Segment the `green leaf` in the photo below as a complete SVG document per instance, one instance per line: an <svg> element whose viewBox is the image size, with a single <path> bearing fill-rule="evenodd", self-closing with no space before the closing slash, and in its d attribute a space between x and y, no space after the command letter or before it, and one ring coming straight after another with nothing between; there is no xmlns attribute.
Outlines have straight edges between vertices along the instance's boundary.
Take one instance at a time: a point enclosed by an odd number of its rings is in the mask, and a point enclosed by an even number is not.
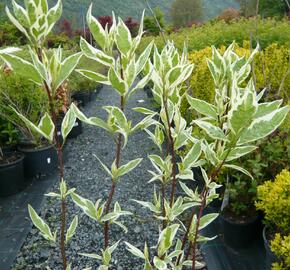
<svg viewBox="0 0 290 270"><path fill-rule="evenodd" d="M111 67L109 71L108 77L111 84L114 89L122 96L123 96L127 93L128 89L128 87L126 83L117 73L113 67Z"/></svg>
<svg viewBox="0 0 290 270"><path fill-rule="evenodd" d="M254 94L248 90L246 94L241 98L243 99L238 100L237 104L236 105L235 103L233 108L229 113L229 122L231 130L236 134L239 134L242 130L250 125L253 119L257 109L257 106L255 100Z"/></svg>
<svg viewBox="0 0 290 270"><path fill-rule="evenodd" d="M21 25L21 24L11 13L8 7L7 6L5 10L7 15L9 19L12 23L13 24L14 24L17 29L25 35L28 39L29 40L31 40L29 35L25 28Z"/></svg>
<svg viewBox="0 0 290 270"><path fill-rule="evenodd" d="M193 122L206 132L211 138L218 140L227 141L227 139L225 135L222 130L218 127L217 127L210 123L202 120L194 120Z"/></svg>
<svg viewBox="0 0 290 270"><path fill-rule="evenodd" d="M146 64L148 59L149 59L150 53L151 53L154 42L152 40L149 45L146 48L141 54L138 59L136 64L137 68L137 75L140 74L140 73L144 68Z"/></svg>
<svg viewBox="0 0 290 270"><path fill-rule="evenodd" d="M44 238L50 241L55 242L56 242L56 234L52 235L51 231L48 225L43 221L32 207L31 205L28 205L28 209L30 217L32 221L36 228L38 228Z"/></svg>
<svg viewBox="0 0 290 270"><path fill-rule="evenodd" d="M82 56L82 53L77 53L72 55L67 58L61 63L60 70L54 84L54 89L57 90L61 85L69 76L73 71L77 65L79 61Z"/></svg>
<svg viewBox="0 0 290 270"><path fill-rule="evenodd" d="M136 159L129 162L125 165L124 165L119 168L118 167L117 173L117 177L119 177L124 175L128 173L134 169L141 163L142 159L143 158L138 158L140 159Z"/></svg>
<svg viewBox="0 0 290 270"><path fill-rule="evenodd" d="M106 43L106 38L108 38L106 35L106 33L102 26L99 22L92 14L92 4L91 4L88 10L87 15L87 22L90 30L95 40L102 49L104 50Z"/></svg>
<svg viewBox="0 0 290 270"><path fill-rule="evenodd" d="M158 256L154 256L153 262L155 267L159 270L166 270L168 269L167 266L166 262L165 262L157 257Z"/></svg>
<svg viewBox="0 0 290 270"><path fill-rule="evenodd" d="M102 257L100 255L93 253L88 254L90 253L79 253L79 255L84 256L90 258L91 258L102 261Z"/></svg>
<svg viewBox="0 0 290 270"><path fill-rule="evenodd" d="M41 134L51 142L53 141L54 137L55 126L51 118L48 113L44 113L46 114L42 117L38 126L39 130L41 130L42 133Z"/></svg>
<svg viewBox="0 0 290 270"><path fill-rule="evenodd" d="M71 106L65 115L65 116L62 122L61 129L63 140L65 140L73 128L75 124L76 120L76 116L72 107Z"/></svg>
<svg viewBox="0 0 290 270"><path fill-rule="evenodd" d="M49 26L50 31L55 24L61 17L62 13L62 2L63 1L59 0L58 1L55 6L51 8L48 12L47 17L47 19Z"/></svg>
<svg viewBox="0 0 290 270"><path fill-rule="evenodd" d="M132 39L131 34L128 28L125 24L120 18L118 23L116 31L116 35L115 39L118 50L120 51L122 55L127 56L127 55L131 48L132 43Z"/></svg>
<svg viewBox="0 0 290 270"><path fill-rule="evenodd" d="M66 243L68 243L74 235L77 227L78 225L78 216L75 216L67 231L66 236Z"/></svg>
<svg viewBox="0 0 290 270"><path fill-rule="evenodd" d="M210 104L205 101L194 98L190 97L192 96L187 95L187 100L191 107L201 114L217 120L218 115L217 113L217 109L214 105Z"/></svg>
<svg viewBox="0 0 290 270"><path fill-rule="evenodd" d="M230 152L227 158L226 157L226 161L231 161L239 158L253 151L258 148L255 146L240 146L242 147L237 147L230 151Z"/></svg>
<svg viewBox="0 0 290 270"><path fill-rule="evenodd" d="M219 214L215 213L210 213L212 214L207 214L201 217L200 222L199 230L201 230L207 226L217 218Z"/></svg>
<svg viewBox="0 0 290 270"><path fill-rule="evenodd" d="M182 162L185 168L191 168L193 164L197 161L201 154L201 142L199 141L194 144L194 145L187 154L183 160L183 162Z"/></svg>
<svg viewBox="0 0 290 270"><path fill-rule="evenodd" d="M76 70L76 71L85 77L98 83L101 83L106 85L110 85L110 84L107 77L99 73L94 72L89 70L79 69Z"/></svg>
<svg viewBox="0 0 290 270"><path fill-rule="evenodd" d="M19 75L34 82L35 83L40 86L43 84L43 80L41 75L34 65L33 65L29 62L17 56L9 54L0 54L0 57Z"/></svg>
<svg viewBox="0 0 290 270"><path fill-rule="evenodd" d="M133 112L134 111L147 115L153 115L157 113L153 111L146 108L140 107L135 107L137 108L133 108Z"/></svg>
<svg viewBox="0 0 290 270"><path fill-rule="evenodd" d="M244 130L241 134L238 144L243 144L255 141L263 138L269 135L277 129L282 123L286 117L289 111L289 106L288 106L281 108L259 118L256 118L251 125L251 126Z"/></svg>
<svg viewBox="0 0 290 270"><path fill-rule="evenodd" d="M245 169L239 166L232 164L224 164L223 167L225 167L233 169L241 172L248 176L253 180L254 179L252 175Z"/></svg>
<svg viewBox="0 0 290 270"><path fill-rule="evenodd" d="M276 101L264 103L259 104L256 112L255 117L256 118L262 117L272 112L280 107L283 101L281 100L276 100Z"/></svg>
<svg viewBox="0 0 290 270"><path fill-rule="evenodd" d="M85 56L98 62L106 66L110 67L114 64L115 60L110 56L106 54L100 50L95 48L88 43L85 39L81 37L80 43L80 47Z"/></svg>
<svg viewBox="0 0 290 270"><path fill-rule="evenodd" d="M131 243L125 242L126 246L127 246L127 250L135 256L145 260L146 259L142 251L130 244Z"/></svg>

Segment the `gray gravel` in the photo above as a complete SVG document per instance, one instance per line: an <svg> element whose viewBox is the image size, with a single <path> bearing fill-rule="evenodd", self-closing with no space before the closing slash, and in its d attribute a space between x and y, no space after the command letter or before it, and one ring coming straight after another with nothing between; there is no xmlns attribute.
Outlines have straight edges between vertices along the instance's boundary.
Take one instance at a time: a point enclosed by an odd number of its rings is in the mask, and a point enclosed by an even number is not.
<svg viewBox="0 0 290 270"><path fill-rule="evenodd" d="M144 131L130 136L128 144L122 154L121 164L140 157L145 158L138 168L122 178L117 187L114 199L118 201L123 209L131 211L134 215L123 218L124 224L128 227L129 231L126 235L123 230L115 225L111 226L110 245L119 239L129 242L142 249L146 240L151 247L156 244L158 233L158 224L153 220L149 211L136 205L131 199L146 200L151 200L153 185L146 182L151 178L147 170L152 166L147 156L157 151ZM115 157L115 145L111 137L103 129L85 125L83 134L76 139L68 141L67 148L67 160L65 164L65 177L69 187L77 187L77 193L94 201L101 198L106 199L112 182L92 154L98 155L105 164L110 165ZM68 259L72 264L72 269L77 270L90 266L97 270L98 262L77 254L81 252L99 254L103 244L103 228L87 217L69 200L68 207L69 224L76 213L79 217L79 224L76 234L69 244L67 253ZM47 269L47 265L54 270L62 269L58 247L53 246L41 237L34 227L28 235L24 244L16 259L15 264L11 269L23 269L27 270L38 269ZM85 107L84 111L87 116L97 116L103 119L107 119L107 114L101 107L107 105L116 105L120 102L118 95L109 87L104 87L100 92L96 100L90 103ZM113 265L110 269L127 270L142 269L142 261L132 256L125 248L125 244L121 243L114 254ZM45 200L41 214L49 224L53 230L59 228L60 210L59 203L50 198ZM130 109L139 106L150 108L152 103L147 99L144 91L139 91L127 104L126 117L134 123L142 119L142 115ZM52 190L57 190L57 185Z"/></svg>

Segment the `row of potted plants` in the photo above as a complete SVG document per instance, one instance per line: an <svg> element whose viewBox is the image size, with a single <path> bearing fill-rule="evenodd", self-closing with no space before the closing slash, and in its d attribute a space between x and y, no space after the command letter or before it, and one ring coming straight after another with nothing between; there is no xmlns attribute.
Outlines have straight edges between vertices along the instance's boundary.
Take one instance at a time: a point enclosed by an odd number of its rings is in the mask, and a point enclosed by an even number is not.
<svg viewBox="0 0 290 270"><path fill-rule="evenodd" d="M42 90L34 86L33 84L8 70L5 66L0 75L0 79L3 83L0 88L0 102L1 106L0 119L1 132L0 137L0 196L8 196L16 193L24 188L30 179L42 175L46 175L54 172L57 167L58 159L56 149L38 134L32 131L20 117L15 113L15 109L31 119L37 124L43 115L43 112L47 111L47 100ZM65 85L68 87L76 87L81 90L75 91L71 94L66 89L62 89L61 95L65 95L67 98L60 98L58 121L58 134L61 138L61 123L64 117L64 112L71 102L84 106L94 98L99 89L95 83L91 83L85 79L80 80L78 77L72 80L71 85ZM77 120L67 138L75 138L82 133L82 122ZM86 86L88 90L83 90Z"/></svg>

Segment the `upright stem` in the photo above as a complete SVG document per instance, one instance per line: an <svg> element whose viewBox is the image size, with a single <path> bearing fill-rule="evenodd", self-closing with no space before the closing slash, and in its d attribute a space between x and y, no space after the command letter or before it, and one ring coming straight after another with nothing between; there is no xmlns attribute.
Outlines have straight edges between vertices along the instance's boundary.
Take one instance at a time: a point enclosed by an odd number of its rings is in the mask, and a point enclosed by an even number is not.
<svg viewBox="0 0 290 270"><path fill-rule="evenodd" d="M65 270L67 269L67 261L65 245L65 239L66 217L66 203L64 199L62 199L61 202L61 225L60 246L63 268ZM60 180L61 182L64 178L64 172L63 151L62 144L57 134L57 128L55 128L54 135L54 139L56 146L58 158L58 167ZM51 91L46 81L44 81L44 87L48 97L50 112L54 126L57 127L57 116ZM42 62L42 49L38 47L37 51L38 57L41 62Z"/></svg>
<svg viewBox="0 0 290 270"><path fill-rule="evenodd" d="M169 147L170 155L171 153L172 167L172 177L173 179L172 184L172 188L170 198L170 207L171 205L171 208L174 203L174 199L176 187L176 161L174 145L174 140L171 131L171 124L170 120L169 115L167 104L167 98L164 98L164 104L166 116L167 123L168 129Z"/></svg>
<svg viewBox="0 0 290 270"><path fill-rule="evenodd" d="M117 144L116 153L116 167L119 168L121 159L121 155L122 143L123 139L121 134L118 134ZM105 214L108 214L110 210L110 206L112 202L113 197L115 192L116 184L113 180L111 188L106 204L105 210ZM107 220L104 225L104 244L105 250L109 245L109 223ZM120 101L120 108L124 113L125 101L125 100L123 96L121 96Z"/></svg>

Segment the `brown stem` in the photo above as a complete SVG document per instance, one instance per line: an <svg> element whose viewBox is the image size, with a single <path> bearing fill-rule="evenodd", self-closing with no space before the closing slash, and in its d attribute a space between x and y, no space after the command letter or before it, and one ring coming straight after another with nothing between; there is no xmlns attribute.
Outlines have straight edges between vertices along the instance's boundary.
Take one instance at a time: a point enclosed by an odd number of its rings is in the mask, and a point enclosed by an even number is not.
<svg viewBox="0 0 290 270"><path fill-rule="evenodd" d="M121 155L122 143L123 139L121 134L118 134L117 144L116 155L116 167L119 168L121 159ZM112 202L113 197L115 192L116 186L116 184L113 180L109 196L106 203L105 214L108 214L110 210L110 206ZM108 247L109 243L109 223L107 220L104 225L104 243L105 249ZM125 100L123 96L121 96L120 104L120 108L123 112L124 110L125 104ZM123 72L120 73L123 74Z"/></svg>
<svg viewBox="0 0 290 270"><path fill-rule="evenodd" d="M176 187L176 160L174 146L174 142L171 131L171 123L169 118L169 114L167 104L167 100L168 99L164 98L164 104L166 116L167 123L168 129L168 135L170 147L170 151L172 162L172 177L173 179L172 184L172 188L170 198L170 206L172 207L174 203L174 199Z"/></svg>
<svg viewBox="0 0 290 270"><path fill-rule="evenodd" d="M165 184L162 183L161 189L162 195L162 214L164 218L166 216L165 207ZM166 220L163 220L162 225L163 225L163 229L167 228L166 227Z"/></svg>
<svg viewBox="0 0 290 270"><path fill-rule="evenodd" d="M54 105L54 103L51 91L46 81L44 81L44 87L48 97L49 106L52 119L53 122L55 127L54 135L54 139L57 151L58 159L58 167L59 171L60 181L62 181L64 177L64 172L63 151L62 144L57 134L57 114ZM65 245L65 239L66 217L66 203L64 199L62 199L61 204L61 225L60 246L63 268L65 270L67 269L67 259ZM38 59L42 62L42 52L41 48L37 48Z"/></svg>

